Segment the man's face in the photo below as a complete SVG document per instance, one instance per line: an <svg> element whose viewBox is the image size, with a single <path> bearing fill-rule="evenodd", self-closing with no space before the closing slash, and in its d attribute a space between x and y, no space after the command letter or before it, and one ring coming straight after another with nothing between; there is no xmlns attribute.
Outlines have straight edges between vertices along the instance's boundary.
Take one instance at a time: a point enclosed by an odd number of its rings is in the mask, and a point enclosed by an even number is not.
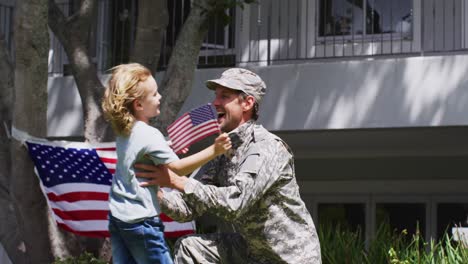
<svg viewBox="0 0 468 264"><path fill-rule="evenodd" d="M220 125L221 131L225 132L229 132L233 130L245 122L244 117L244 102L237 90L230 89L222 86L218 86L215 90L215 98L213 104L218 114L218 122Z"/></svg>

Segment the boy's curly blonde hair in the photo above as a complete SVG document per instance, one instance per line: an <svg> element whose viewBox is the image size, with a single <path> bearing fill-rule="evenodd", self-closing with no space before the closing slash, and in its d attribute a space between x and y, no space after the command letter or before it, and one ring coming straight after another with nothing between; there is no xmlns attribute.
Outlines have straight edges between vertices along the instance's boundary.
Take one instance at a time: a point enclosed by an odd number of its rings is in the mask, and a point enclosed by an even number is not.
<svg viewBox="0 0 468 264"><path fill-rule="evenodd" d="M133 125L136 120L133 111L132 104L135 99L140 99L145 96L144 89L139 88L139 83L147 80L147 78L151 76L151 72L147 68L140 64L136 63L131 63L129 64L121 64L111 69L112 74L107 86L104 97L102 101L102 106L106 120L110 122L115 133L118 135L128 136L130 133Z"/></svg>

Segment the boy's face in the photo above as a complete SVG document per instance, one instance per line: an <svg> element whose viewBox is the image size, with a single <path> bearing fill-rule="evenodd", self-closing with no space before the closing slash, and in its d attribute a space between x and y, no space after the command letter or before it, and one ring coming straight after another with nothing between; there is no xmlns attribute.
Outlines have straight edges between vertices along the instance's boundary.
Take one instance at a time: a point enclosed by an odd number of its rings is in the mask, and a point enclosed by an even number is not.
<svg viewBox="0 0 468 264"><path fill-rule="evenodd" d="M140 99L137 99L136 116L138 120L143 121L148 123L150 118L157 117L160 113L160 102L161 96L158 92L158 88L157 84L155 80L152 76L149 76L146 81L142 82L139 84L142 89L144 89L144 97Z"/></svg>

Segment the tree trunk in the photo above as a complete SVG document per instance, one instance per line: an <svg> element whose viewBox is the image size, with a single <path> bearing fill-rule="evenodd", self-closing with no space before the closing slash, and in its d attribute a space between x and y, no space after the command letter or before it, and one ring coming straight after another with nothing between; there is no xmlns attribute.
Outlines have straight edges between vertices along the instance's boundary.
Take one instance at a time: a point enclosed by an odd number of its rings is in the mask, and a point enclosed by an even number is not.
<svg viewBox="0 0 468 264"><path fill-rule="evenodd" d="M13 127L38 137L46 137L46 125L48 65L47 64L49 41L47 22L47 0L42 0L16 1L15 27L16 61L14 80L15 86L15 93L13 117ZM16 246L22 256L15 253L11 255L13 263L50 263L52 259L50 243L48 236L48 209L37 178L34 174L33 164L28 155L26 148L18 140L12 140L11 146L11 165L10 192L15 210L19 232L20 244Z"/></svg>
<svg viewBox="0 0 468 264"><path fill-rule="evenodd" d="M183 104L191 91L194 73L197 65L199 52L205 36L208 30L208 21L213 7L210 0L195 0L192 4L190 12L179 34L174 48L172 52L164 78L161 84L161 93L163 99L161 105L161 113L155 122L155 126L159 127L162 131L166 131L167 126L175 119Z"/></svg>
<svg viewBox="0 0 468 264"><path fill-rule="evenodd" d="M91 0L82 0L80 5L79 11L70 17L65 17L56 4L54 0L49 0L49 26L62 45L67 55L75 82L76 82L83 108L84 124L84 136L87 141L93 143L112 140L112 133L110 127L103 117L102 110L100 103L104 92L104 87L98 77L97 66L93 63L89 54L88 45L90 41L89 34L92 25L96 17L97 1ZM105 260L110 260L110 243L108 239L89 238L77 236L70 233L59 230L54 225L54 238L53 251L55 256L64 257L68 255L78 255L85 251L90 252Z"/></svg>
<svg viewBox="0 0 468 264"><path fill-rule="evenodd" d="M0 216L0 241L11 259L16 260L17 263L25 263L25 255L17 249L20 242L19 232L14 207L9 188L11 179L11 154L9 142L10 133L9 128L11 127L14 91L13 82L13 66L8 56L4 40L0 38L0 79L3 80L0 84L0 119L2 122L0 132L0 141L5 143L0 144L0 169L0 208L3 208L3 212Z"/></svg>
<svg viewBox="0 0 468 264"><path fill-rule="evenodd" d="M130 62L137 62L142 64L149 68L154 75L157 69L161 50L161 46L163 43L163 35L168 23L167 0L161 0L157 1L153 0L138 0L138 19L136 29L136 36L135 43L130 58Z"/></svg>
<svg viewBox="0 0 468 264"><path fill-rule="evenodd" d="M104 87L98 77L98 73L96 65L92 61L88 51L89 33L96 16L97 1L93 0L82 0L79 11L71 17L65 17L56 4L54 0L49 0L49 26L64 48L71 66L71 70L78 88L83 107L84 123L84 135L87 142L100 142L111 139L111 132L110 127L104 119L102 113L100 101L104 93Z"/></svg>

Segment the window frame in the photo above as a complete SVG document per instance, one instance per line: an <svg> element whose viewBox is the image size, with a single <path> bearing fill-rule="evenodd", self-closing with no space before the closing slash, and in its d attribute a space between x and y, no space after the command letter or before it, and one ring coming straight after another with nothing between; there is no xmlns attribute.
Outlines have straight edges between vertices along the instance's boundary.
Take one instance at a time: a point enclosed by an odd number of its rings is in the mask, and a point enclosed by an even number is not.
<svg viewBox="0 0 468 264"><path fill-rule="evenodd" d="M372 34L342 36L338 35L332 36L319 36L319 28L320 10L319 6L320 0L311 0L314 2L313 13L315 15L313 25L314 27L313 38L308 41L312 43L313 57L322 57L326 58L331 57L361 56L388 55L407 53L421 52L422 12L422 0L412 0L412 29L409 37L395 37L394 33ZM364 33L366 30L365 25L363 25ZM366 12L366 6L363 12ZM365 18L362 23L365 24Z"/></svg>
<svg viewBox="0 0 468 264"><path fill-rule="evenodd" d="M319 221L318 210L319 204L365 204L365 232L364 234L366 246L368 246L370 241L375 237L377 225L376 224L377 217L376 212L377 204L384 203L419 204L424 204L425 208L425 235L424 240L429 241L433 238L439 239L437 236L437 206L441 203L468 204L468 194L456 191L457 187L450 187L453 183L448 182L444 184L440 184L430 183L431 186L427 192L421 186L425 182L420 180L420 183L409 183L402 182L387 184L383 181L381 189L374 189L369 185L364 187L365 183L345 184L339 184L336 189L328 188L324 186L332 186L334 182L324 182L318 186L310 181L311 186L315 185L315 188L306 188L309 184L304 182L300 182L301 189L306 191L301 193L303 199L310 211L316 226L320 225ZM397 188L401 184L401 191L397 190L390 192L387 190ZM441 187L441 192L437 192L433 190L437 185ZM447 194L446 188L455 190ZM355 187L359 186L362 188L353 190L353 186ZM409 189L414 189L413 193L408 192ZM402 188L405 184L407 189Z"/></svg>
<svg viewBox="0 0 468 264"><path fill-rule="evenodd" d="M232 31L235 31L235 23L232 23L223 27L223 45L218 44L214 43L210 43L208 37L208 33L203 42L201 48L199 52L199 58L204 57L226 55L235 55L235 32L232 34L230 34L230 27L233 27ZM236 19L236 12L233 8L233 19ZM234 46L230 48L229 45L232 40ZM225 10L225 14L229 15L230 10ZM220 25L215 25L215 27L220 27ZM234 40L230 39L234 38ZM202 49L207 48L209 49Z"/></svg>
<svg viewBox="0 0 468 264"><path fill-rule="evenodd" d="M0 24L3 28L0 31L6 31L3 33L6 33L3 40L6 48L8 52L8 55L11 61L15 61L15 51L14 28L14 18L16 10L15 0L0 0L0 4L1 8L0 12L4 15L7 13L7 8L9 11L9 15L8 19L1 16L2 20Z"/></svg>
<svg viewBox="0 0 468 264"><path fill-rule="evenodd" d="M316 226L320 226L318 212L318 208L320 204L363 204L365 207L365 231L366 245L368 245L369 241L376 235L376 222L377 218L376 213L377 204L387 203L394 204L424 204L425 208L425 240L429 242L431 238L435 238L439 239L437 236L437 206L442 203L463 204L468 204L468 195L457 196L451 195L395 195L322 195L318 196L306 196L304 200L308 202L308 204L312 203L312 215Z"/></svg>
<svg viewBox="0 0 468 264"><path fill-rule="evenodd" d="M366 0L363 0L363 6L362 10L363 16L363 21L362 25L363 29L363 34L336 35L324 36L319 36L320 28L320 4L321 0L317 0L317 6L319 11L317 13L317 28L318 28L316 36L318 42L327 42L332 41L337 38L340 39L344 39L348 42L351 41L355 42L357 41L372 42L376 39L385 41L400 40L411 40L415 37L413 36L414 26L414 21L412 21L411 28L411 33L409 36L405 36L401 33L384 33L366 34L367 30L365 21L367 17L367 5L364 4ZM411 0L411 7L413 20L414 20L415 0Z"/></svg>
<svg viewBox="0 0 468 264"><path fill-rule="evenodd" d="M239 66L250 65L265 66L271 64L280 64L284 61L311 59L323 59L343 57L367 57L381 55L389 55L412 54L421 52L422 26L422 6L423 0L411 0L413 9L412 18L412 28L410 36L404 35L402 39L394 34L374 34L359 38L351 36L341 36L319 37L319 15L318 11L319 0L297 0L300 9L297 14L298 18L281 23L287 27L288 23L297 24L299 33L286 37L282 36L274 39L258 39L252 38L250 24L254 23L252 13L259 12L258 5L249 5L237 15L235 40L237 62ZM271 26L270 31L278 33L278 23L271 23L281 16L276 10L276 4L268 21L262 23L262 26ZM285 57L277 58L271 54L281 53L281 48L289 43L294 43L298 51L293 51ZM256 48L265 51L259 54L255 54ZM255 59L251 60L251 50L253 55ZM267 5L262 9L272 8ZM265 0L259 0L260 5ZM265 52L269 48L271 53Z"/></svg>

